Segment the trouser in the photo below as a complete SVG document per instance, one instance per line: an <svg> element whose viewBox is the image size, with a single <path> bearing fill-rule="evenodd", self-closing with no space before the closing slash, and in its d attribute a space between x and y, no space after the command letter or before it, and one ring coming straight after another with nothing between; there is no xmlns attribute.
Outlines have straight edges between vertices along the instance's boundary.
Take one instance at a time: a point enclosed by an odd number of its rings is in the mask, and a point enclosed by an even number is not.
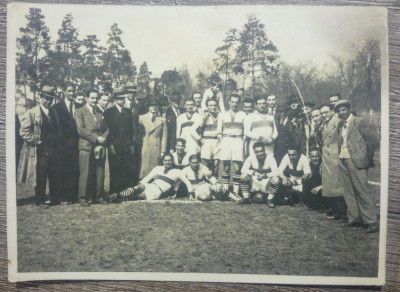
<svg viewBox="0 0 400 292"><path fill-rule="evenodd" d="M105 157L95 159L93 151L80 150L79 155L80 176L79 179L79 199L87 200L91 200L95 201L103 197L104 191L104 179Z"/></svg>
<svg viewBox="0 0 400 292"><path fill-rule="evenodd" d="M347 206L347 215L350 223L363 221L361 223L368 224L375 223L377 220L376 206L373 197L368 189L367 169L358 169L351 159L339 159L340 177L343 188L343 196Z"/></svg>
<svg viewBox="0 0 400 292"><path fill-rule="evenodd" d="M40 154L38 150L36 170L36 179L35 196L36 204L41 204L45 202L45 196L47 180L48 178L49 182L50 200L54 202L57 200L55 194L56 181L54 157L45 153L41 153Z"/></svg>

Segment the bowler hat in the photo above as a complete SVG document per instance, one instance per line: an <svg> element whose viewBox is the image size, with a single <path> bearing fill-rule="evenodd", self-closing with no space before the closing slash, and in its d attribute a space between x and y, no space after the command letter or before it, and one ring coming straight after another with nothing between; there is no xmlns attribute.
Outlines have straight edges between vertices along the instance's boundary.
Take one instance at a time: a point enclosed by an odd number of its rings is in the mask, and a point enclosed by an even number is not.
<svg viewBox="0 0 400 292"><path fill-rule="evenodd" d="M148 105L150 106L159 105L159 101L156 96L151 95L149 96L148 97L148 101L149 99Z"/></svg>
<svg viewBox="0 0 400 292"><path fill-rule="evenodd" d="M288 110L289 110L288 106L284 104L278 104L276 108L276 111L279 112L284 112Z"/></svg>
<svg viewBox="0 0 400 292"><path fill-rule="evenodd" d="M53 99L55 96L54 91L54 87L48 86L46 85L42 87L41 96L43 98L49 99Z"/></svg>
<svg viewBox="0 0 400 292"><path fill-rule="evenodd" d="M343 99L341 100L340 100L336 103L334 107L334 111L336 112L338 111L340 107L344 106L348 108L352 107L351 106L351 104L349 100Z"/></svg>
<svg viewBox="0 0 400 292"><path fill-rule="evenodd" d="M312 109L315 105L315 103L309 100L305 100L304 102L304 106L307 107L311 107Z"/></svg>
<svg viewBox="0 0 400 292"><path fill-rule="evenodd" d="M124 88L120 87L118 87L113 89L113 95L114 99L118 99L125 98L125 92Z"/></svg>
<svg viewBox="0 0 400 292"><path fill-rule="evenodd" d="M289 105L293 103L298 103L298 99L297 99L296 95L291 95L288 97L288 101L287 104Z"/></svg>
<svg viewBox="0 0 400 292"><path fill-rule="evenodd" d="M160 96L159 100L159 104L162 105L169 105L169 101L167 96Z"/></svg>

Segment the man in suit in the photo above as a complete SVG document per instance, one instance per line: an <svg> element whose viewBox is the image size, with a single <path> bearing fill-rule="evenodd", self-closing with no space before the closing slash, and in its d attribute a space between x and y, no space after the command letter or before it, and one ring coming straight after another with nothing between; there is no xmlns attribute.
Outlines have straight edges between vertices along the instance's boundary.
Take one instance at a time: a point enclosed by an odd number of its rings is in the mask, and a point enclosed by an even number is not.
<svg viewBox="0 0 400 292"><path fill-rule="evenodd" d="M21 172L23 173L21 182L32 182L35 186L35 198L37 206L44 205L46 201L45 196L47 179L49 180L50 200L50 204L59 204L59 200L56 196L56 178L55 173L57 162L55 159L55 142L57 137L55 131L55 119L53 111L50 106L54 98L54 88L49 86L43 86L40 96L40 104L26 112L22 117L20 131L21 136L30 148L31 153L27 158L34 157L33 163L24 163Z"/></svg>
<svg viewBox="0 0 400 292"><path fill-rule="evenodd" d="M283 105L278 105L276 110L277 116L276 122L276 126L278 134L274 146L274 154L277 164L279 165L282 159L287 153L289 145L292 144L290 133L290 128L291 122L288 116L289 108Z"/></svg>
<svg viewBox="0 0 400 292"><path fill-rule="evenodd" d="M353 116L350 110L351 105L348 100L343 99L337 102L334 109L338 116L341 120L338 127L339 137L339 161L340 175L343 188L344 198L347 206L348 226L360 226L362 223L367 225L366 233L373 233L379 231L379 225L377 219L376 205L373 197L368 188L368 181L367 172L373 162L374 153L378 144L377 137L369 132L372 128L363 126L361 118Z"/></svg>
<svg viewBox="0 0 400 292"><path fill-rule="evenodd" d="M175 147L177 135L176 134L177 127L177 123L176 121L178 116L182 114L185 110L179 106L180 102L180 96L179 92L173 92L170 97L170 106L167 110L165 116L166 114L166 120L168 132L167 143L167 151L169 152L173 152Z"/></svg>
<svg viewBox="0 0 400 292"><path fill-rule="evenodd" d="M76 110L75 117L78 133L80 137L79 142L79 165L80 171L78 195L80 204L103 203L104 188L105 144L108 134L102 113L96 110L98 95L97 91L91 90L86 98L86 105Z"/></svg>
<svg viewBox="0 0 400 292"><path fill-rule="evenodd" d="M118 192L133 184L134 177L133 160L133 150L134 152L133 141L134 133L133 129L132 112L128 109L124 107L126 94L124 88L119 87L113 90L115 105L105 110L104 116L108 130L109 128L108 144L110 179L110 193Z"/></svg>
<svg viewBox="0 0 400 292"><path fill-rule="evenodd" d="M166 153L167 145L167 126L165 118L158 116L158 101L155 96L151 96L149 100L149 111L147 114L139 116L139 124L143 127L144 131L142 154L142 162L140 174L141 179L145 177L155 166L159 165L161 158Z"/></svg>
<svg viewBox="0 0 400 292"><path fill-rule="evenodd" d="M104 112L108 107L110 99L109 95L105 94L101 94L100 98L99 98L96 106L96 110L102 114L104 113Z"/></svg>
<svg viewBox="0 0 400 292"><path fill-rule="evenodd" d="M75 86L73 83L67 83L64 94L64 99L58 103L53 105L53 107L56 119L58 137L56 147L56 159L58 163L57 174L58 179L57 190L61 200L71 202L77 201L78 184L79 176L79 154L78 145L79 137L76 126L74 115L76 109L74 104Z"/></svg>
<svg viewBox="0 0 400 292"><path fill-rule="evenodd" d="M267 96L266 101L268 108L268 114L273 115L275 118L276 113L277 99L276 95L270 94L272 95Z"/></svg>
<svg viewBox="0 0 400 292"><path fill-rule="evenodd" d="M132 167L133 171L133 180L134 184L138 183L141 164L141 155L142 145L143 129L139 125L139 115L143 114L147 111L147 102L146 104L142 98L140 101L136 98L137 96L138 90L136 86L132 82L128 82L124 88L125 94L126 95L124 108L128 108L132 113L133 142L133 163ZM146 111L144 109L145 106Z"/></svg>

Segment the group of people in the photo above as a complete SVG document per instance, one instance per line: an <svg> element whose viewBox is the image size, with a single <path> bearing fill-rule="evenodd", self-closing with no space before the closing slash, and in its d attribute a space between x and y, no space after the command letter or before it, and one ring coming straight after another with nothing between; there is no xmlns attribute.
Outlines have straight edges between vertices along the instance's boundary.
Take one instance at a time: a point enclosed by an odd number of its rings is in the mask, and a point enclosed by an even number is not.
<svg viewBox="0 0 400 292"><path fill-rule="evenodd" d="M116 203L128 200L154 200L170 197L186 197L190 200L229 200L239 204L264 203L271 208L281 204L305 204L308 208L326 211L328 218L344 221L350 227L363 225L368 233L377 232L379 228L375 201L368 188L367 170L373 165L374 152L380 143L375 130L362 118L355 115L349 101L336 94L329 97L329 102L318 106L295 95L289 97L287 103L279 102L276 95L264 95L253 98L242 98L242 92L232 93L224 98L218 83L214 83L204 93L196 92L182 100L179 92L174 92L168 96L138 95L134 83L127 83L125 87L114 88L111 96L91 89L84 97L85 101L81 106L76 101L75 85L70 83L65 86L64 98L55 102L54 88L46 85L41 90L39 104L21 116L19 133L26 144L26 151L22 154L19 178L20 182L32 182L35 186L36 205L56 205L64 201L88 206L98 203ZM110 191L107 195L104 190L105 170L107 166L109 170ZM49 183L50 201L45 198L47 179Z"/></svg>

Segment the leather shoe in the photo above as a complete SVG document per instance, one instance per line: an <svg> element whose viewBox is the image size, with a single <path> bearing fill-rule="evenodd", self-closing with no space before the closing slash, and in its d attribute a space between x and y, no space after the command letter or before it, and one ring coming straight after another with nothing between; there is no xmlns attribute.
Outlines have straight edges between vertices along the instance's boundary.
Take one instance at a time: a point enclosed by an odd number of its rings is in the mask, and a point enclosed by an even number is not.
<svg viewBox="0 0 400 292"><path fill-rule="evenodd" d="M275 206L275 205L273 201L274 200L267 200L267 204L269 208L274 208Z"/></svg>
<svg viewBox="0 0 400 292"><path fill-rule="evenodd" d="M238 202L237 200L237 204L250 204L250 200L247 198L241 198Z"/></svg>
<svg viewBox="0 0 400 292"><path fill-rule="evenodd" d="M373 223L369 224L366 230L366 233L375 233L379 231L379 224L377 223Z"/></svg>
<svg viewBox="0 0 400 292"><path fill-rule="evenodd" d="M79 199L79 201L78 201L80 205L80 206L89 207L90 205L87 200L83 199Z"/></svg>
<svg viewBox="0 0 400 292"><path fill-rule="evenodd" d="M345 223L344 227L362 227L362 224L359 222L350 222L346 224Z"/></svg>

